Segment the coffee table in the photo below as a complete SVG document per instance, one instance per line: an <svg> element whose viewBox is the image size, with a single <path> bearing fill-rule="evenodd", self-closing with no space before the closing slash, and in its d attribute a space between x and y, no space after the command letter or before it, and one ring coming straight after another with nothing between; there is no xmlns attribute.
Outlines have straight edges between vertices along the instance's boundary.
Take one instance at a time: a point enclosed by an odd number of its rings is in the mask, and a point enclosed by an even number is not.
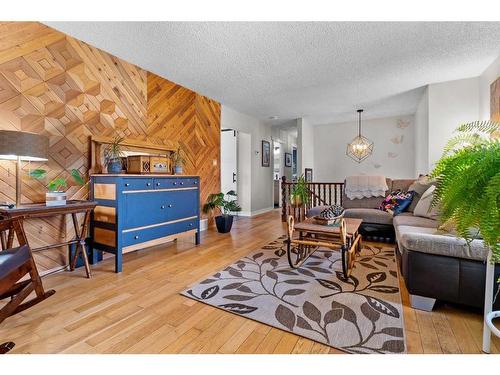
<svg viewBox="0 0 500 375"><path fill-rule="evenodd" d="M337 224L329 225L317 224L313 218L309 218L295 225L293 216L289 216L287 223L288 227L287 250L288 259L289 263L292 268L299 268L309 257L312 254L321 247L325 247L329 249L340 251L342 256L342 271L345 278L350 276L357 255L360 251L362 247L362 238L358 231L362 221L361 219L345 218L341 218ZM298 237L294 238L296 232L298 233Z"/></svg>

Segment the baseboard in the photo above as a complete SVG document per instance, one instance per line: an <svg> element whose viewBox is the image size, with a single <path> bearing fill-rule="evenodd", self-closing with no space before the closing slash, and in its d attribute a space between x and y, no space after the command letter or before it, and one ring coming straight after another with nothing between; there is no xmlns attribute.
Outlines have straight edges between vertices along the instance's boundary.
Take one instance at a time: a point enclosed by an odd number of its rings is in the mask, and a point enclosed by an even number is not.
<svg viewBox="0 0 500 375"><path fill-rule="evenodd" d="M251 217L266 213L271 211L274 210L274 207L268 207L266 208L265 208L249 212L250 211L240 211L238 214L238 216L249 217Z"/></svg>
<svg viewBox="0 0 500 375"><path fill-rule="evenodd" d="M200 232L202 231L206 231L208 227L208 219L201 219L200 222Z"/></svg>

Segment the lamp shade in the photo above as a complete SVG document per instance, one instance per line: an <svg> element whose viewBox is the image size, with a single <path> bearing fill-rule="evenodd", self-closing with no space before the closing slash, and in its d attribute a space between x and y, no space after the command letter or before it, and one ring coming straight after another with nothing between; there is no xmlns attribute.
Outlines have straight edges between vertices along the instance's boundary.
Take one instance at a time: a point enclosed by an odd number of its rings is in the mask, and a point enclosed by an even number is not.
<svg viewBox="0 0 500 375"><path fill-rule="evenodd" d="M49 143L48 138L37 134L19 131L0 130L0 159L12 160L16 160L19 158L26 161L44 161L48 160L48 153Z"/></svg>

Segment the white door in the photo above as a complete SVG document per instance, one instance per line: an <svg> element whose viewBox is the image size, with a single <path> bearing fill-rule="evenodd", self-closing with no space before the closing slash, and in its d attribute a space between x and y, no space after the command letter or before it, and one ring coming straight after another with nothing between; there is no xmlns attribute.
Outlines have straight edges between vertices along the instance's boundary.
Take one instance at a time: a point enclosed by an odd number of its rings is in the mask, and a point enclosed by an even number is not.
<svg viewBox="0 0 500 375"><path fill-rule="evenodd" d="M237 132L233 130L228 129L226 130L222 130L221 135L221 190L224 194L231 190L237 191Z"/></svg>

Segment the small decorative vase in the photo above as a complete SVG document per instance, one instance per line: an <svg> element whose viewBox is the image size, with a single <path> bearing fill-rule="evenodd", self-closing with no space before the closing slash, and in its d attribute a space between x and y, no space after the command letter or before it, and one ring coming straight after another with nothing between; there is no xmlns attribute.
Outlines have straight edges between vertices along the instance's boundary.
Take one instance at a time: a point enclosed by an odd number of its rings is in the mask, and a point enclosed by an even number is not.
<svg viewBox="0 0 500 375"><path fill-rule="evenodd" d="M66 202L67 196L66 192L47 192L46 195L46 206L59 206L66 205Z"/></svg>
<svg viewBox="0 0 500 375"><path fill-rule="evenodd" d="M177 166L175 166L174 169L174 174L181 174L183 173L183 169L181 165Z"/></svg>
<svg viewBox="0 0 500 375"><path fill-rule="evenodd" d="M291 195L290 198L290 202L293 207L299 207L303 205L302 197L298 195Z"/></svg>
<svg viewBox="0 0 500 375"><path fill-rule="evenodd" d="M122 164L120 159L113 159L115 160L110 160L108 164L107 165L107 169L108 173L114 174L118 174L121 173L122 169Z"/></svg>

